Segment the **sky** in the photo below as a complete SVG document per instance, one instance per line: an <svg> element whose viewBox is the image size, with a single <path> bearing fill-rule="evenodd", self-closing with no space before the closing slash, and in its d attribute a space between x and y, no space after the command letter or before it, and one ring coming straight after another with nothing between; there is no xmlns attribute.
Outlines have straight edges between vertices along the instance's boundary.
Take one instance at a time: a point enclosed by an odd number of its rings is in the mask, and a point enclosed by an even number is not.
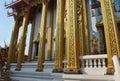
<svg viewBox="0 0 120 81"><path fill-rule="evenodd" d="M6 43L9 47L10 40L11 38L11 34L14 23L14 21L13 17L8 17L7 14L8 10L10 12L12 11L9 9L5 9L5 5L4 7L6 1L6 4L11 3L12 0L0 0L0 46L4 47L6 41ZM30 31L30 27L28 27L28 34L27 39L26 46L25 55L28 51L29 41ZM20 37L20 32L19 34L19 39ZM20 30L21 32L21 29Z"/></svg>
<svg viewBox="0 0 120 81"><path fill-rule="evenodd" d="M5 1L6 1L6 3L10 3L11 0L5 0L0 0L0 45L3 47L5 43L4 44L4 40L8 46L10 41L11 35L11 33L13 25L14 22L13 17L8 17L7 15L7 11L10 9L5 9L4 5L5 5Z"/></svg>

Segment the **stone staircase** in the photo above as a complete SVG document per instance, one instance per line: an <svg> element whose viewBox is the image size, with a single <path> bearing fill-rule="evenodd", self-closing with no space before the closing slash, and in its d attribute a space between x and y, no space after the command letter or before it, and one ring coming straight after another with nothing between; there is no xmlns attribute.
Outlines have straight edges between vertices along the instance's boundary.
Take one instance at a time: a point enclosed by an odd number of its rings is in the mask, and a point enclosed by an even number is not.
<svg viewBox="0 0 120 81"><path fill-rule="evenodd" d="M59 73L61 74L57 73L52 73L52 71L54 63L52 62L47 61L42 65L44 65L44 69L43 72L36 72L37 62L33 61L35 62L27 62L22 64L22 66L21 71L15 71L16 63L12 63L11 65L10 76L13 81L63 81L62 76L64 74Z"/></svg>
<svg viewBox="0 0 120 81"><path fill-rule="evenodd" d="M83 73L84 74L72 74L56 73L52 73L54 62L52 61L45 61L43 64L44 67L43 72L36 72L37 65L37 61L23 63L22 66L21 71L15 71L16 63L12 63L11 65L10 76L13 81L115 81L115 79L114 75L105 75L106 66L105 68L104 66L103 68L104 65L105 66L104 61L104 60L106 57L107 56L102 57L104 56L99 56L99 59L103 59L103 61L97 64L95 62L96 60L93 61L93 62L89 59L88 58L88 57L93 59L97 57L94 56L94 58L90 56L89 56L82 58L82 59L86 60L85 64L83 60L81 61L83 62L82 65L84 66L86 66L81 68L81 69ZM93 64L96 65L101 65L99 64L102 63L102 66L102 67L100 67L98 69L98 66L96 67L94 66L93 68ZM63 62L65 65L66 67L66 63L65 61ZM91 66L90 64L92 64L92 68ZM90 63L91 61L92 63Z"/></svg>

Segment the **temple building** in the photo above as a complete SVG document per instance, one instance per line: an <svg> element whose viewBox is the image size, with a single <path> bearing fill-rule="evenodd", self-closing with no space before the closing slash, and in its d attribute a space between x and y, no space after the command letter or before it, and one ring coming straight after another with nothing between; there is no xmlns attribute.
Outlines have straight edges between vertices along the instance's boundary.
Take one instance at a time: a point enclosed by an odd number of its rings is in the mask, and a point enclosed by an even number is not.
<svg viewBox="0 0 120 81"><path fill-rule="evenodd" d="M14 16L14 24L13 28L10 42L9 46L8 57L7 67L9 68L10 72L10 79L17 81L120 81L120 67L119 59L120 57L120 41L119 43L120 37L120 0L12 0L12 2L8 4L4 4L6 9L12 9L12 12L8 12L8 16ZM26 40L28 29L29 26L31 29L29 44L28 55L29 56L25 57ZM20 38L18 37L20 33Z"/></svg>

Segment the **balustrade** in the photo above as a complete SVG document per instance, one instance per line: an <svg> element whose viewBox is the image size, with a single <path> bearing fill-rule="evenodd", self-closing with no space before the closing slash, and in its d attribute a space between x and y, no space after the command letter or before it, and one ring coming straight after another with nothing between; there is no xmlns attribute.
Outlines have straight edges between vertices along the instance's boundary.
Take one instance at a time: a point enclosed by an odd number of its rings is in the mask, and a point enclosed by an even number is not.
<svg viewBox="0 0 120 81"><path fill-rule="evenodd" d="M107 63L107 54L103 54L105 55L89 55L81 56L80 59L81 63L81 67L82 73L89 74L96 74L97 71L97 74L105 74L106 73Z"/></svg>
<svg viewBox="0 0 120 81"><path fill-rule="evenodd" d="M114 55L113 58L113 62L115 70L115 74L114 72L115 77L115 81L119 81L120 79L120 59L116 56L118 55Z"/></svg>

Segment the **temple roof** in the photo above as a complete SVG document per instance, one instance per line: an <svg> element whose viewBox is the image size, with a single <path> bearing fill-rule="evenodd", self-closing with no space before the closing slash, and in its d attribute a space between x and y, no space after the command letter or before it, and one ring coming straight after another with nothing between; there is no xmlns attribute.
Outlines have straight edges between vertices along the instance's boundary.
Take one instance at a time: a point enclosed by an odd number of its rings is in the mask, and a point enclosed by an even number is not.
<svg viewBox="0 0 120 81"><path fill-rule="evenodd" d="M27 0L17 0L15 1L14 1L9 4L5 5L5 8L19 8L29 5L29 1Z"/></svg>

